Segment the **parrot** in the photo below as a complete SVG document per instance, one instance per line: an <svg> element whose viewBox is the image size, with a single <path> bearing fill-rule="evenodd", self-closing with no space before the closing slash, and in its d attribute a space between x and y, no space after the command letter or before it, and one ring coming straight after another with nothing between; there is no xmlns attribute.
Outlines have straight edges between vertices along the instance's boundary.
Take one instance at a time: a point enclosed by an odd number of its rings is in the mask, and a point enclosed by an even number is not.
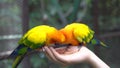
<svg viewBox="0 0 120 68"><path fill-rule="evenodd" d="M59 30L60 32L64 34L65 38L66 38L65 41L62 42L62 44L70 44L74 46L83 45L89 44L89 43L93 45L95 45L99 44L106 47L107 45L102 42L99 40L95 38L94 37L94 33L95 33L90 27L85 24L76 22L74 22L72 23L67 25L63 28Z"/></svg>
<svg viewBox="0 0 120 68"><path fill-rule="evenodd" d="M48 45L53 44L59 42L59 43L64 41L65 39L64 35L55 28L47 25L38 25L40 26L36 26L26 32L23 36L19 41L18 44L20 45L11 53L10 57L16 57L15 60L12 65L12 68L17 68L17 67L22 60L26 54L27 53L34 50L40 49L44 46L50 46Z"/></svg>

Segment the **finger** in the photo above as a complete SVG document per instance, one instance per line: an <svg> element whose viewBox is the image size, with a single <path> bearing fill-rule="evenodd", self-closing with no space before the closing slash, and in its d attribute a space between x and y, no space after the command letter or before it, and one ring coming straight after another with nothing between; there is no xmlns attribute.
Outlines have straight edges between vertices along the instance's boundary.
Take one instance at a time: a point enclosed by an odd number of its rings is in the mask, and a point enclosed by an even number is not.
<svg viewBox="0 0 120 68"><path fill-rule="evenodd" d="M53 53L53 54L57 60L58 60L64 64L68 64L69 62L69 60L63 55L61 55L55 51L51 46L50 49Z"/></svg>
<svg viewBox="0 0 120 68"><path fill-rule="evenodd" d="M44 47L46 55L47 55L49 59L53 61L61 64L64 65L63 63L57 60L51 51L48 47Z"/></svg>
<svg viewBox="0 0 120 68"><path fill-rule="evenodd" d="M42 48L42 50L48 58L49 60L53 60L50 55L46 52L45 48Z"/></svg>
<svg viewBox="0 0 120 68"><path fill-rule="evenodd" d="M44 49L45 54L52 60L56 60L49 48L45 46Z"/></svg>
<svg viewBox="0 0 120 68"><path fill-rule="evenodd" d="M86 57L86 52L85 47L81 47L80 50L72 54L64 55L62 55L58 53L51 47L50 46L50 50L54 53L53 54L57 60L58 60L63 63L70 64L72 64L82 62L87 59L85 59ZM76 49L76 48L75 47L75 49ZM77 49L78 49L78 48L77 47Z"/></svg>
<svg viewBox="0 0 120 68"><path fill-rule="evenodd" d="M72 54L65 55L61 55L58 53L51 47L52 48L50 48L53 53L53 54L56 58L58 60L64 63L68 64L72 64L82 62L84 59L84 53L79 53L78 51ZM76 48L75 47L75 49L76 49Z"/></svg>

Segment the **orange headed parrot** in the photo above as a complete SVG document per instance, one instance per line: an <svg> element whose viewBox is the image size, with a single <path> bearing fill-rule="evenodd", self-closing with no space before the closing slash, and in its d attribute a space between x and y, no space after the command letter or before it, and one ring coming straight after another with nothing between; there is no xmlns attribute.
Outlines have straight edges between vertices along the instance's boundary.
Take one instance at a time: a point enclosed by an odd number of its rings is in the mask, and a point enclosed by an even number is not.
<svg viewBox="0 0 120 68"><path fill-rule="evenodd" d="M106 46L104 43L92 37L94 36L94 31L90 29L90 27L85 24L81 23L72 23L68 25L61 29L60 28L60 33L61 31L64 35L66 39L63 43L64 44L68 44L75 45L75 46L80 44L81 45L85 45L89 43L94 45L95 44L100 44L104 46Z"/></svg>
<svg viewBox="0 0 120 68"><path fill-rule="evenodd" d="M11 53L10 57L12 57L16 56L16 58L12 66L12 68L16 68L18 65L22 60L27 52L41 48L46 45L53 44L59 42L63 42L65 39L63 34L53 27L52 27L45 25L39 25L41 26L37 26L31 29L21 38L19 42L19 46Z"/></svg>

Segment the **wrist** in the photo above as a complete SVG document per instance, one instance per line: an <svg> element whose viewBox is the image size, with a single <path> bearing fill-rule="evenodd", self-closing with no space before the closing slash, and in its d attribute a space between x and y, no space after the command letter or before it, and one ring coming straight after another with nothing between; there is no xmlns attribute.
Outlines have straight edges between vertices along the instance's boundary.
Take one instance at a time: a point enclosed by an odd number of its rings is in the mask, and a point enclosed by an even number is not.
<svg viewBox="0 0 120 68"><path fill-rule="evenodd" d="M99 58L92 52L89 54L88 61L88 62L91 66L92 65L93 68L111 68L106 64Z"/></svg>

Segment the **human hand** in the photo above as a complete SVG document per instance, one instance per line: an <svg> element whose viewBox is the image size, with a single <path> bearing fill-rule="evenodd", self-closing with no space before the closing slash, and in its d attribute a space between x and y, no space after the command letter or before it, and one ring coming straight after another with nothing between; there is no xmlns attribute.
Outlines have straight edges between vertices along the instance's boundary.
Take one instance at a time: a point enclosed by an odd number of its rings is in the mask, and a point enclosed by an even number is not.
<svg viewBox="0 0 120 68"><path fill-rule="evenodd" d="M102 67L107 68L109 68L109 66L107 65L100 59L91 51L86 47L85 46L81 46L80 51L79 48L76 46L72 46L67 49L65 48L60 48L55 50L54 48L50 47L44 47L45 52L46 54L52 61L65 65L73 64L82 62L86 62L92 65L93 67L98 68L104 68Z"/></svg>
<svg viewBox="0 0 120 68"><path fill-rule="evenodd" d="M50 59L55 62L59 62L58 63L66 65L71 64L79 63L84 61L85 63L88 58L88 54L89 54L86 47L82 46L81 48L80 46L80 51L78 46L71 46L67 48L66 47L58 48L55 49L51 47L44 47L46 55L50 58L48 59Z"/></svg>

